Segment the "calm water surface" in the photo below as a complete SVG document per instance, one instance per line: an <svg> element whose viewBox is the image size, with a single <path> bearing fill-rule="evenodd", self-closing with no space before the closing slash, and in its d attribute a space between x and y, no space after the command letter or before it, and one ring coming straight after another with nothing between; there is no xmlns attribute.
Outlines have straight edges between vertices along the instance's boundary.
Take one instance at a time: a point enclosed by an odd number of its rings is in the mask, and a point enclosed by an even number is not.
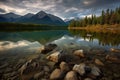
<svg viewBox="0 0 120 80"><path fill-rule="evenodd" d="M14 50L11 52L16 52L16 53L21 51L22 48L22 51L26 53L28 48L30 49L34 49L35 50L40 47L40 46L49 42L50 42L61 39L62 38L60 37L70 38L68 39L73 38L77 41L76 42L82 43L79 45L88 45L90 47L92 46L106 48L104 49L115 48L120 48L120 34L106 33L94 33L83 31L78 31L74 30L70 31L66 30L52 30L48 31L32 31L28 32L30 31L22 32L0 32L0 51L4 52L5 51L10 52L10 50ZM67 34L67 37L66 36Z"/></svg>

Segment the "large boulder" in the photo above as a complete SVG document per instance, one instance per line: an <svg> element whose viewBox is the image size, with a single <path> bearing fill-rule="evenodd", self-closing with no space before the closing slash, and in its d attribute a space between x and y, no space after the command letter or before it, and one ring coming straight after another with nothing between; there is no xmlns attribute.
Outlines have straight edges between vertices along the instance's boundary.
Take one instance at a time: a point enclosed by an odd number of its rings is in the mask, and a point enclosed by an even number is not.
<svg viewBox="0 0 120 80"><path fill-rule="evenodd" d="M42 49L41 53L46 54L51 51L55 49L57 46L56 44L47 44L49 45L45 45L43 51Z"/></svg>
<svg viewBox="0 0 120 80"><path fill-rule="evenodd" d="M66 75L64 80L78 80L77 75L78 74L74 71L69 71Z"/></svg>
<svg viewBox="0 0 120 80"><path fill-rule="evenodd" d="M56 68L51 74L50 76L50 80L58 80L59 78L59 80L63 78L62 74L63 74L61 70Z"/></svg>
<svg viewBox="0 0 120 80"><path fill-rule="evenodd" d="M87 66L83 63L82 63L78 65L76 64L74 65L73 70L74 71L75 71L81 75L84 75L85 73L85 66Z"/></svg>
<svg viewBox="0 0 120 80"><path fill-rule="evenodd" d="M53 53L48 56L47 55L47 59L54 62L58 62L61 57L62 54L58 51L57 51Z"/></svg>
<svg viewBox="0 0 120 80"><path fill-rule="evenodd" d="M62 71L66 71L65 72L70 70L69 65L65 62L61 62L60 64L60 68Z"/></svg>
<svg viewBox="0 0 120 80"><path fill-rule="evenodd" d="M84 58L85 56L83 52L83 50L75 50L73 54L80 57L80 58Z"/></svg>

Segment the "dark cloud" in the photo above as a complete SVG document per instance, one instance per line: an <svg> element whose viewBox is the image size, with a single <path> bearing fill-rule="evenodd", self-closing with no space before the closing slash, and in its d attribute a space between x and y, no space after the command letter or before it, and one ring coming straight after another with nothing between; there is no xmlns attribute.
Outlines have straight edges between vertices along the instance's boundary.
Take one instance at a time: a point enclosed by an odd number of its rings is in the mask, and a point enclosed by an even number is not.
<svg viewBox="0 0 120 80"><path fill-rule="evenodd" d="M0 8L5 11L8 12L12 12L10 11L20 14L25 14L29 12L34 13L36 13L40 11L41 10L43 10L49 13L54 14L63 18L76 17L81 17L92 14L98 14L96 15L100 14L101 10L110 8L113 9L116 7L118 7L120 3L120 0L0 0Z"/></svg>

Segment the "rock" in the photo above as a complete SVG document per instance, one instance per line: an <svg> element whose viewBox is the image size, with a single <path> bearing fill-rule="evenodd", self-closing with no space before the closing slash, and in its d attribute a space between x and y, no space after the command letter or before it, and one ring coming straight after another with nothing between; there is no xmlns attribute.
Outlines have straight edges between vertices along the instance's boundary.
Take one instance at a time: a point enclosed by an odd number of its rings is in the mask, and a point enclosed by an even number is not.
<svg viewBox="0 0 120 80"><path fill-rule="evenodd" d="M45 72L49 72L50 70L48 66L44 66L43 69Z"/></svg>
<svg viewBox="0 0 120 80"><path fill-rule="evenodd" d="M21 79L17 76L13 76L15 77L11 77L6 80L19 80Z"/></svg>
<svg viewBox="0 0 120 80"><path fill-rule="evenodd" d="M11 68L6 68L4 72L7 73L11 72L13 69Z"/></svg>
<svg viewBox="0 0 120 80"><path fill-rule="evenodd" d="M46 65L48 65L50 69L54 67L55 63L55 62L50 61L46 63L48 64Z"/></svg>
<svg viewBox="0 0 120 80"><path fill-rule="evenodd" d="M40 71L42 72L37 73L34 75L34 79L36 79L36 80L41 78L42 76L43 78L44 72L45 71Z"/></svg>
<svg viewBox="0 0 120 80"><path fill-rule="evenodd" d="M113 55L107 55L106 58L106 60L117 63L120 63L120 60L117 56Z"/></svg>
<svg viewBox="0 0 120 80"><path fill-rule="evenodd" d="M56 68L51 74L50 77L51 80L56 80L62 78L61 74L62 76L62 71L61 70Z"/></svg>
<svg viewBox="0 0 120 80"><path fill-rule="evenodd" d="M100 76L101 72L99 68L95 66L91 67L92 71L91 69L91 74L92 74L96 76Z"/></svg>
<svg viewBox="0 0 120 80"><path fill-rule="evenodd" d="M92 48L90 52L90 53L98 55L101 54L101 55L105 53L106 51L106 50L102 48L99 48L95 47L97 48Z"/></svg>
<svg viewBox="0 0 120 80"><path fill-rule="evenodd" d="M34 68L38 67L37 66L37 64L38 63L35 62L31 63L31 66Z"/></svg>
<svg viewBox="0 0 120 80"><path fill-rule="evenodd" d="M26 63L22 65L18 71L18 73L19 71L22 76L23 73L25 69L26 71L28 64L28 62L26 62Z"/></svg>
<svg viewBox="0 0 120 80"><path fill-rule="evenodd" d="M89 79L97 80L97 76L96 76L92 74L88 74L87 77L91 78Z"/></svg>
<svg viewBox="0 0 120 80"><path fill-rule="evenodd" d="M91 71L91 67L89 66L85 66L85 73L90 73Z"/></svg>
<svg viewBox="0 0 120 80"><path fill-rule="evenodd" d="M84 75L85 73L85 65L86 64L82 63L78 65L76 64L74 65L73 70L77 72L81 75Z"/></svg>
<svg viewBox="0 0 120 80"><path fill-rule="evenodd" d="M61 62L60 64L60 68L62 71L66 71L65 72L70 70L70 69L67 63L65 62Z"/></svg>
<svg viewBox="0 0 120 80"><path fill-rule="evenodd" d="M41 53L45 54L55 49L57 46L56 44L47 44L49 45L45 45L43 51L42 49Z"/></svg>
<svg viewBox="0 0 120 80"><path fill-rule="evenodd" d="M61 53L57 51L51 54L52 55L47 56L47 59L54 62L58 62L61 56Z"/></svg>
<svg viewBox="0 0 120 80"><path fill-rule="evenodd" d="M19 60L15 66L14 67L15 69L19 69L26 61L25 59L19 59Z"/></svg>
<svg viewBox="0 0 120 80"><path fill-rule="evenodd" d="M120 49L111 48L110 51L115 52L120 52Z"/></svg>
<svg viewBox="0 0 120 80"><path fill-rule="evenodd" d="M78 80L77 75L75 71L69 71L66 75L64 80Z"/></svg>
<svg viewBox="0 0 120 80"><path fill-rule="evenodd" d="M95 62L97 65L104 66L103 62L98 59L95 59Z"/></svg>
<svg viewBox="0 0 120 80"><path fill-rule="evenodd" d="M94 79L88 78L83 79L86 80L92 80Z"/></svg>
<svg viewBox="0 0 120 80"><path fill-rule="evenodd" d="M13 77L17 75L17 72L10 72L12 73L7 73L3 75L5 77L3 78L8 78Z"/></svg>
<svg viewBox="0 0 120 80"><path fill-rule="evenodd" d="M43 80L49 80L47 79L40 79Z"/></svg>
<svg viewBox="0 0 120 80"><path fill-rule="evenodd" d="M76 52L75 50L73 54L82 58L86 57L85 56L83 52L83 50L76 50Z"/></svg>

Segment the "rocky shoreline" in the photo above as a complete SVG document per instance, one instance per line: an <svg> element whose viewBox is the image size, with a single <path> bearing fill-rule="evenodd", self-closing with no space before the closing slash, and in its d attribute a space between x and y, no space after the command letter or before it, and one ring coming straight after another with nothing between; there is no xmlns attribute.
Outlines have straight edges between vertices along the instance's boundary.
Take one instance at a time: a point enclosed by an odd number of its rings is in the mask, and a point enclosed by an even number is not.
<svg viewBox="0 0 120 80"><path fill-rule="evenodd" d="M21 59L20 58L18 62L16 59L16 63L13 65L9 65L11 64L7 62L5 63L0 63L0 79L3 80L120 80L120 50L111 48L110 50L106 50L99 48L93 48L88 51L78 47L79 48L64 49L59 48L59 46L55 44L50 44L52 43L48 44L38 50L40 51L38 55L38 56L35 57L29 60ZM72 43L68 45L73 45Z"/></svg>

